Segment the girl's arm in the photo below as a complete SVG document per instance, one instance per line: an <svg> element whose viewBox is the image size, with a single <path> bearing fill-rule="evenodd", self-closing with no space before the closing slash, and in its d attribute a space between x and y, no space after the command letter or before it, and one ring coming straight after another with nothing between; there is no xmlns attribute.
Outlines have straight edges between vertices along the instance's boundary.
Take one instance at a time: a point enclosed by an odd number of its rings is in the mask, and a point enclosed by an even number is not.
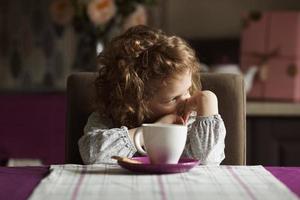
<svg viewBox="0 0 300 200"><path fill-rule="evenodd" d="M99 117L98 113L94 112L90 116L86 125L84 129L84 135L80 138L78 142L80 154L84 164L108 163L112 163L117 162L110 157L115 156L132 157L137 151L132 142L130 135L130 130L127 129L127 127L123 126L119 128L114 128L109 120Z"/></svg>
<svg viewBox="0 0 300 200"><path fill-rule="evenodd" d="M184 115L184 119L186 119L192 111L196 111L198 116L202 116L205 117L214 115L218 114L218 101L216 95L212 92L208 90L203 90L205 91L197 91L193 96L186 100Z"/></svg>
<svg viewBox="0 0 300 200"><path fill-rule="evenodd" d="M219 165L225 157L224 151L225 145L225 139L226 131L224 123L221 117L218 113L218 103L216 95L210 91L197 91L191 98L187 100L186 105L186 110L184 118L189 119L188 128L188 136L187 141L184 152L184 155L190 157L201 160L201 164L206 164ZM198 113L189 118L189 116L192 111L196 111Z"/></svg>

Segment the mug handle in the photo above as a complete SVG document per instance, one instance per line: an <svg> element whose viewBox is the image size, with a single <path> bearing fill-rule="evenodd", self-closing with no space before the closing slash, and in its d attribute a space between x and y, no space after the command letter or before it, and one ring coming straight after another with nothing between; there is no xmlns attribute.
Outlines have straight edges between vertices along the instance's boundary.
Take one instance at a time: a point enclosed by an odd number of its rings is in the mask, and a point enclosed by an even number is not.
<svg viewBox="0 0 300 200"><path fill-rule="evenodd" d="M140 140L141 142L142 127L138 127L134 134L134 139L133 137L134 144L139 153L143 155L147 155L146 151L142 148L141 144Z"/></svg>

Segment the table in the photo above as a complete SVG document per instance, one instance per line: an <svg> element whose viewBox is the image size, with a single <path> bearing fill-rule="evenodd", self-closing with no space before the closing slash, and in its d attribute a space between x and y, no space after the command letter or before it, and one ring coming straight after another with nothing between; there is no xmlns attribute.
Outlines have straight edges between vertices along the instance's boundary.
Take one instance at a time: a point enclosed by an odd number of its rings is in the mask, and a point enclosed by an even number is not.
<svg viewBox="0 0 300 200"><path fill-rule="evenodd" d="M33 190L38 184L49 172L49 166L44 166L40 167L0 167L0 199L14 199L16 200L27 199ZM300 197L300 167L264 167L282 182L291 190L295 193Z"/></svg>

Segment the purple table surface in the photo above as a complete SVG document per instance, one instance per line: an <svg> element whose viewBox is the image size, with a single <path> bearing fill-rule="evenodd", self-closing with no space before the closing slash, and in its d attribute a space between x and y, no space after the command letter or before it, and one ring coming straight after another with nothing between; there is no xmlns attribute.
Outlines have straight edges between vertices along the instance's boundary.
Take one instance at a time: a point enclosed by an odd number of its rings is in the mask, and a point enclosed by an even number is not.
<svg viewBox="0 0 300 200"><path fill-rule="evenodd" d="M283 183L300 198L300 167L264 167L270 172L278 179Z"/></svg>
<svg viewBox="0 0 300 200"><path fill-rule="evenodd" d="M28 198L34 189L38 184L49 172L49 166L44 166L40 167L0 167L0 199L7 200L7 199L14 200L24 200ZM300 197L300 167L264 167L269 171L277 178L286 185L289 189L295 193Z"/></svg>
<svg viewBox="0 0 300 200"><path fill-rule="evenodd" d="M45 166L41 166L43 167L0 167L0 199L3 200L8 200L6 199L15 200L23 200L27 199L33 190L43 178L44 177L49 173L49 167Z"/></svg>

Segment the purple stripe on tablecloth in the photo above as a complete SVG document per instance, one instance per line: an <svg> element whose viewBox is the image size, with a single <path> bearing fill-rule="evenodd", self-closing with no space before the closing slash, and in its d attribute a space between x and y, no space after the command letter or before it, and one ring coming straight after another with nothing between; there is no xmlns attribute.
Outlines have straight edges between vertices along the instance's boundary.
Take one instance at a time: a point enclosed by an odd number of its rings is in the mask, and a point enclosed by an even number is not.
<svg viewBox="0 0 300 200"><path fill-rule="evenodd" d="M39 183L49 172L49 166L43 166L41 167L0 167L0 199L7 200L7 199L14 200L27 200L34 189Z"/></svg>
<svg viewBox="0 0 300 200"><path fill-rule="evenodd" d="M82 184L85 174L87 170L87 168L84 164L83 167L83 168L81 172L80 171L80 176L77 183L76 184L75 189L73 191L72 195L71 200L76 200L78 196L78 194L80 190L80 188Z"/></svg>
<svg viewBox="0 0 300 200"><path fill-rule="evenodd" d="M265 169L266 169L270 172L279 180L285 185L293 192L298 195L299 198L300 196L300 168L298 167L265 167Z"/></svg>
<svg viewBox="0 0 300 200"><path fill-rule="evenodd" d="M167 200L167 195L166 197L165 189L163 183L162 178L159 174L159 176L157 176L159 187L162 200Z"/></svg>
<svg viewBox="0 0 300 200"><path fill-rule="evenodd" d="M228 166L226 167L228 170L238 182L244 189L251 199L255 200L256 199L255 196L250 189L235 172L232 168L231 166Z"/></svg>

